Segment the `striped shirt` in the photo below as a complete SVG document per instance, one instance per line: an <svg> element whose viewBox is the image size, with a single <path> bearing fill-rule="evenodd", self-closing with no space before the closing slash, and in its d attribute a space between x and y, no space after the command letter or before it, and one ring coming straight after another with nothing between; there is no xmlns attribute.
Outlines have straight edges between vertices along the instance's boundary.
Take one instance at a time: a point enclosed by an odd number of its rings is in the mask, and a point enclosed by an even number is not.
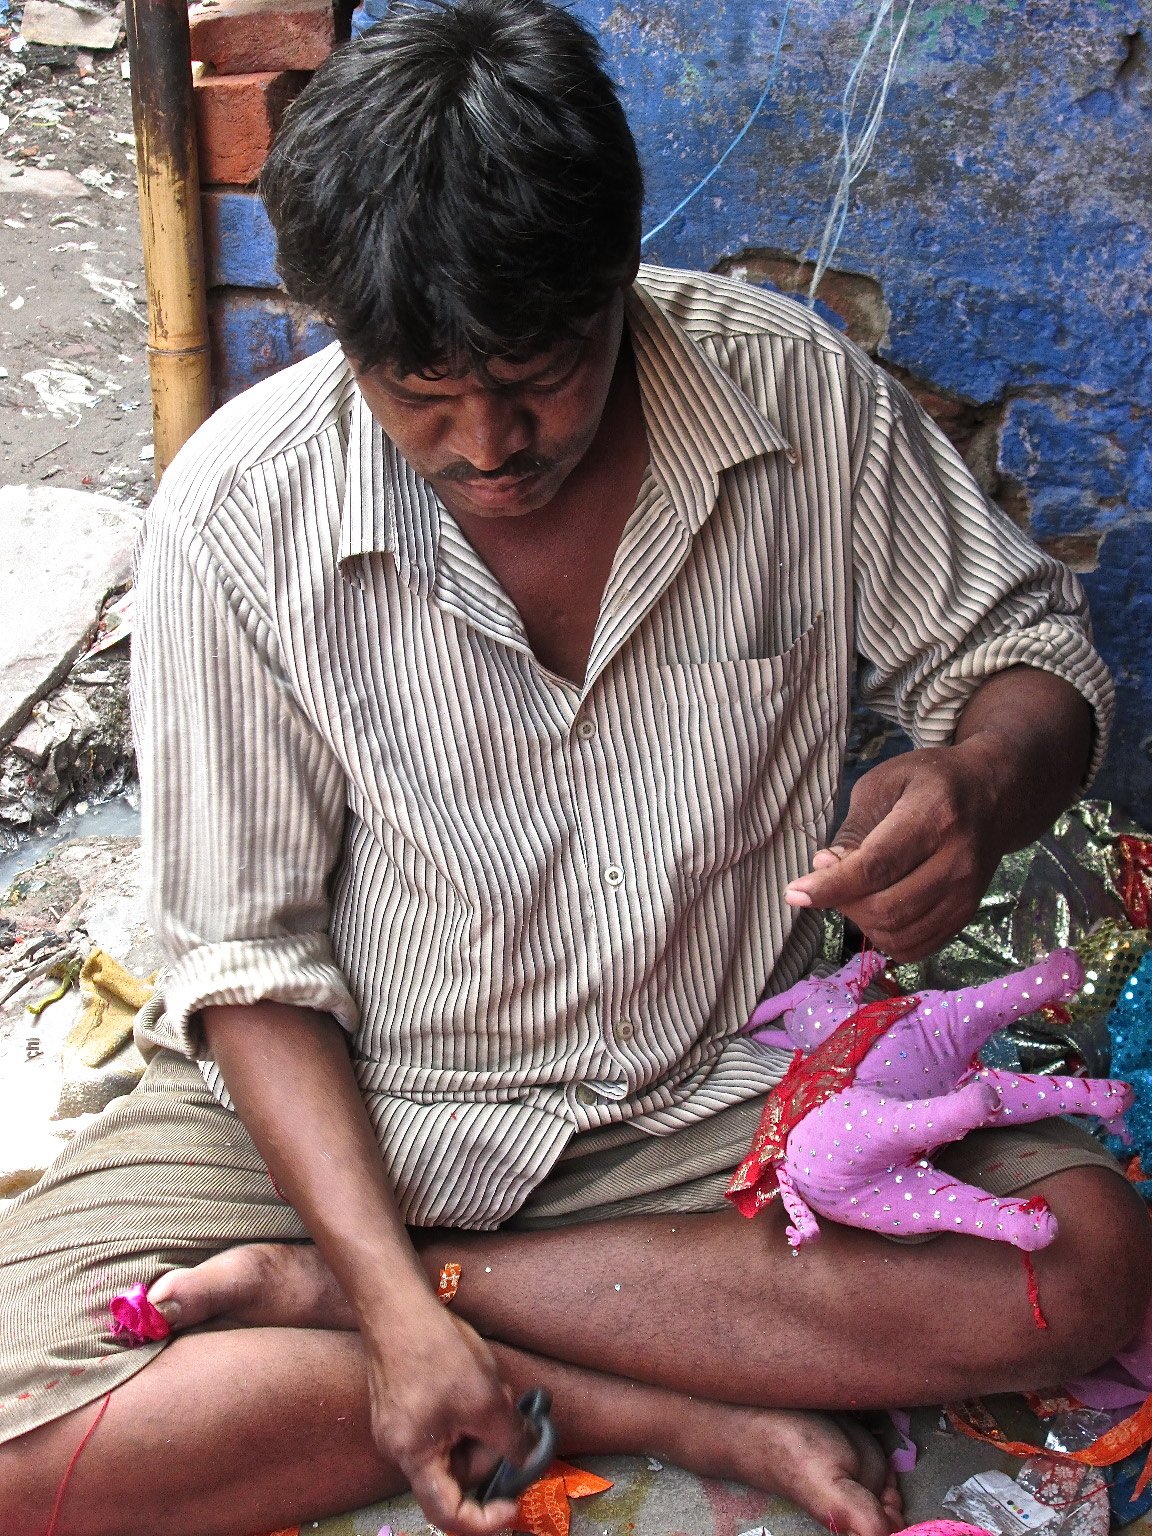
<svg viewBox="0 0 1152 1536"><path fill-rule="evenodd" d="M1077 582L988 506L946 438L856 348L796 303L732 280L646 268L628 300L651 461L605 589L583 684L556 675L535 660L518 613L443 506L374 423L339 348L330 348L238 398L209 420L172 464L149 514L140 567L134 706L144 789L144 835L151 915L169 966L140 1032L145 1042L203 1056L198 1008L271 999L331 1012L350 1034L354 1067L406 1221L491 1227L511 1215L580 1131L621 1139L669 1132L768 1089L784 1061L738 1033L762 994L794 983L815 957L820 918L781 899L829 833L857 666L865 699L926 745L948 742L964 704L984 677L1018 663L1043 668L1075 684L1095 708L1100 755L1112 699ZM228 1102L214 1065L203 1063L208 1082Z"/></svg>

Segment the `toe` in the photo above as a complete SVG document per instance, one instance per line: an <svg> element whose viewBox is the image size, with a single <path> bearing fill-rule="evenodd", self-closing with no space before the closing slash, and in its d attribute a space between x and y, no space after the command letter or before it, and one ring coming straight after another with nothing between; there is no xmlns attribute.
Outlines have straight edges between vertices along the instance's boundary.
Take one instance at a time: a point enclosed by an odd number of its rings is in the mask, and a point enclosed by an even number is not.
<svg viewBox="0 0 1152 1536"><path fill-rule="evenodd" d="M201 1325L225 1314L241 1311L250 1298L252 1287L251 1265L244 1250L235 1250L216 1255L193 1268L170 1270L149 1289L148 1299L166 1318L174 1330L182 1330Z"/></svg>
<svg viewBox="0 0 1152 1536"><path fill-rule="evenodd" d="M847 1477L836 1481L830 1491L828 1514L823 1518L830 1530L842 1536L891 1536L892 1527L888 1514L875 1494Z"/></svg>

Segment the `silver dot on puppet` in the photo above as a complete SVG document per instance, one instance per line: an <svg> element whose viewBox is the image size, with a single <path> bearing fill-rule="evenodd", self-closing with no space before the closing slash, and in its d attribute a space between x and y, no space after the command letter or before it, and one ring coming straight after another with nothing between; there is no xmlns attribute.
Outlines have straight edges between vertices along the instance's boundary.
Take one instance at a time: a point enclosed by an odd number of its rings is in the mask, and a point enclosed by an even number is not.
<svg viewBox="0 0 1152 1536"><path fill-rule="evenodd" d="M975 1223L976 1228L979 1229L983 1227L983 1221L978 1219Z"/></svg>
<svg viewBox="0 0 1152 1536"><path fill-rule="evenodd" d="M982 1009L984 1006L984 1002L982 999L977 1001L975 1005L977 1009Z"/></svg>
<svg viewBox="0 0 1152 1536"><path fill-rule="evenodd" d="M1027 990L1023 990L1021 994L1022 998L1026 1000L1030 1000L1030 994Z"/></svg>
<svg viewBox="0 0 1152 1536"><path fill-rule="evenodd" d="M898 1184L903 1182L903 1176L899 1174L895 1176L894 1182Z"/></svg>

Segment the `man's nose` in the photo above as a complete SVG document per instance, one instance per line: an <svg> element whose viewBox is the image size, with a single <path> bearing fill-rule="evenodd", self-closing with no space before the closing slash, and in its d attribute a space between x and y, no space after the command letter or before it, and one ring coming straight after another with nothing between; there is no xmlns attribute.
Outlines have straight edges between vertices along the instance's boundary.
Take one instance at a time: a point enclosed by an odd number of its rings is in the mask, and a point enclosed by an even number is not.
<svg viewBox="0 0 1152 1536"><path fill-rule="evenodd" d="M495 472L514 455L530 447L533 439L531 415L514 396L492 391L478 391L473 395L463 396L453 429L451 448L454 456L465 460L481 473Z"/></svg>

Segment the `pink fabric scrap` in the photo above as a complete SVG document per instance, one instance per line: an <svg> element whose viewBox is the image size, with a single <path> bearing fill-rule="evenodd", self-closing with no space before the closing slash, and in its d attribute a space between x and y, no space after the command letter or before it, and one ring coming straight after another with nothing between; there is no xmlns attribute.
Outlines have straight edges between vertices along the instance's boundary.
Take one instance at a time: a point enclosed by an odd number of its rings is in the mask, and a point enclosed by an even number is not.
<svg viewBox="0 0 1152 1536"><path fill-rule="evenodd" d="M163 1315L148 1299L146 1286L137 1284L114 1296L108 1305L113 1321L112 1335L133 1347L167 1338L171 1331L170 1325Z"/></svg>
<svg viewBox="0 0 1152 1536"><path fill-rule="evenodd" d="M924 1522L911 1526L898 1533L898 1536L994 1536L987 1529L969 1524L946 1519L939 1519Z"/></svg>

